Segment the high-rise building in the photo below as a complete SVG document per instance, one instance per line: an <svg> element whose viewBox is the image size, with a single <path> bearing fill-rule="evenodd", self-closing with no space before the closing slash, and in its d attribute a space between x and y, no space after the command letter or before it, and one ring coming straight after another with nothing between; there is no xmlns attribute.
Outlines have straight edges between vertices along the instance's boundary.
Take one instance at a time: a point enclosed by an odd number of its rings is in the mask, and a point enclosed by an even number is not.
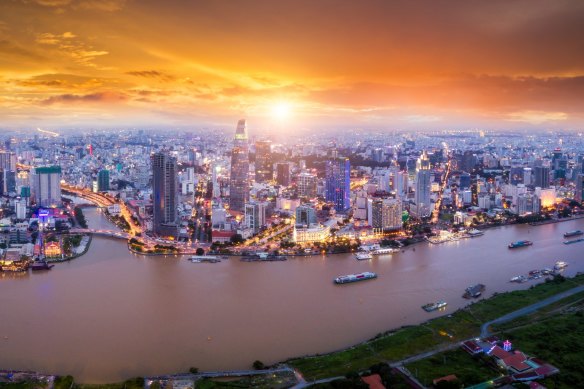
<svg viewBox="0 0 584 389"><path fill-rule="evenodd" d="M315 197L317 193L317 178L314 174L306 173L308 172L303 172L299 174L297 182L298 191L298 195L302 197L306 197L311 198Z"/></svg>
<svg viewBox="0 0 584 389"><path fill-rule="evenodd" d="M237 211L245 211L245 204L249 199L249 150L246 120L241 118L237 124L231 158L231 169L229 191L230 196L229 201L230 209Z"/></svg>
<svg viewBox="0 0 584 389"><path fill-rule="evenodd" d="M108 191L110 190L109 171L104 169L99 171L97 179L97 188L98 192L103 192Z"/></svg>
<svg viewBox="0 0 584 389"><path fill-rule="evenodd" d="M431 212L431 173L429 161L425 150L420 157L420 160L418 164L419 168L416 173L416 189L415 194L416 212L419 217L429 216Z"/></svg>
<svg viewBox="0 0 584 389"><path fill-rule="evenodd" d="M152 173L153 205L153 232L159 235L166 236L176 236L178 231L177 221L178 217L177 210L178 202L177 163L176 159L163 152L151 155Z"/></svg>
<svg viewBox="0 0 584 389"><path fill-rule="evenodd" d="M576 184L576 189L574 199L579 202L583 202L584 200L584 174L579 174L577 175Z"/></svg>
<svg viewBox="0 0 584 389"><path fill-rule="evenodd" d="M393 180L393 187L398 197L403 198L407 196L408 190L408 176L407 172L403 171L398 171L394 173Z"/></svg>
<svg viewBox="0 0 584 389"><path fill-rule="evenodd" d="M290 167L289 163L278 163L276 166L277 180L277 184L280 185L285 186L289 186L290 184Z"/></svg>
<svg viewBox="0 0 584 389"><path fill-rule="evenodd" d="M534 169L534 186L546 189L544 188L549 188L550 184L550 168L545 166L535 166Z"/></svg>
<svg viewBox="0 0 584 389"><path fill-rule="evenodd" d="M327 161L326 168L326 202L332 202L336 211L342 213L348 210L350 206L350 162L348 158L342 158L338 159Z"/></svg>
<svg viewBox="0 0 584 389"><path fill-rule="evenodd" d="M2 184L0 186L0 193L7 194L11 193L16 192L16 172L9 170L4 170L0 169L0 172Z"/></svg>
<svg viewBox="0 0 584 389"><path fill-rule="evenodd" d="M460 175L460 188L461 190L470 188L471 184L471 176L470 174L465 172Z"/></svg>
<svg viewBox="0 0 584 389"><path fill-rule="evenodd" d="M2 151L1 153L0 151L0 169L4 170L5 171L16 171L16 165L17 161L16 154L13 152Z"/></svg>
<svg viewBox="0 0 584 389"><path fill-rule="evenodd" d="M309 205L302 205L297 207L295 213L296 217L295 224L299 226L302 225L308 227L313 224L317 224L317 218L315 209Z"/></svg>
<svg viewBox="0 0 584 389"><path fill-rule="evenodd" d="M511 185L515 185L522 184L524 176L523 175L523 167L517 166L513 167L511 167L509 174L509 182Z"/></svg>
<svg viewBox="0 0 584 389"><path fill-rule="evenodd" d="M265 182L271 181L273 178L273 168L271 152L271 141L257 141L255 144L256 157L255 164L255 181L260 183Z"/></svg>
<svg viewBox="0 0 584 389"><path fill-rule="evenodd" d="M51 166L49 167L39 167L35 169L31 180L33 195L37 206L48 207L56 207L61 205L61 188L60 184L61 178L61 166Z"/></svg>
<svg viewBox="0 0 584 389"><path fill-rule="evenodd" d="M266 210L266 204L262 202L253 201L245 204L245 225L253 230L254 234L259 232L260 228L266 224L265 216Z"/></svg>
<svg viewBox="0 0 584 389"><path fill-rule="evenodd" d="M477 159L473 151L468 150L466 151L465 151L462 157L461 169L466 172L472 172L477 163Z"/></svg>
<svg viewBox="0 0 584 389"><path fill-rule="evenodd" d="M379 199L371 199L371 219L370 223L373 228L382 231L388 231L401 229L402 225L402 205L400 200L396 199Z"/></svg>

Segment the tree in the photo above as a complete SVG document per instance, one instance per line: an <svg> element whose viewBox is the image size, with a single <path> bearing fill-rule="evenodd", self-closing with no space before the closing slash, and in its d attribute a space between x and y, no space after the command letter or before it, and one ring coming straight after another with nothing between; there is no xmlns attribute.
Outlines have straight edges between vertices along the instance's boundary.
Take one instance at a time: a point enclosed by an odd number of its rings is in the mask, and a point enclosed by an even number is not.
<svg viewBox="0 0 584 389"><path fill-rule="evenodd" d="M205 254L205 253L204 249L199 247L199 248L196 249L196 254L197 256L201 256Z"/></svg>
<svg viewBox="0 0 584 389"><path fill-rule="evenodd" d="M198 368L194 367L190 367L189 370L190 373L193 374L198 374L199 370Z"/></svg>
<svg viewBox="0 0 584 389"><path fill-rule="evenodd" d="M241 234L235 234L230 238L230 242L234 244L238 244L243 243L244 240Z"/></svg>
<svg viewBox="0 0 584 389"><path fill-rule="evenodd" d="M265 369L265 367L264 363L258 360L257 360L253 362L253 368L256 370L261 370Z"/></svg>

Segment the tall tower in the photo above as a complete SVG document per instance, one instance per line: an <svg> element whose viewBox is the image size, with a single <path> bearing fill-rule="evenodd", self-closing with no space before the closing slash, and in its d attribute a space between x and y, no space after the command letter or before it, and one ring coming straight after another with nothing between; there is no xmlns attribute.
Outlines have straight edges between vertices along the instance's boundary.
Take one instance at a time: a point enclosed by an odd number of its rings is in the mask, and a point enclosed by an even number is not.
<svg viewBox="0 0 584 389"><path fill-rule="evenodd" d="M152 178L153 194L153 229L154 233L165 236L176 236L178 231L177 224L177 209L178 201L177 178L177 164L176 159L164 153L156 153L151 156L152 170L153 174Z"/></svg>
<svg viewBox="0 0 584 389"><path fill-rule="evenodd" d="M260 183L273 180L273 170L271 154L271 141L257 141L255 144L256 157L255 168L255 181Z"/></svg>
<svg viewBox="0 0 584 389"><path fill-rule="evenodd" d="M350 162L348 158L342 158L338 159L327 161L326 168L326 202L333 202L335 210L342 213L348 210L350 206Z"/></svg>
<svg viewBox="0 0 584 389"><path fill-rule="evenodd" d="M431 181L431 173L429 160L425 151L424 150L417 163L416 182L415 201L417 208L417 215L420 217L430 215L431 211L430 207Z"/></svg>
<svg viewBox="0 0 584 389"><path fill-rule="evenodd" d="M249 199L249 158L248 154L249 150L246 120L241 118L237 124L231 158L231 170L229 191L230 195L229 201L230 209L238 211L245 211L245 204Z"/></svg>

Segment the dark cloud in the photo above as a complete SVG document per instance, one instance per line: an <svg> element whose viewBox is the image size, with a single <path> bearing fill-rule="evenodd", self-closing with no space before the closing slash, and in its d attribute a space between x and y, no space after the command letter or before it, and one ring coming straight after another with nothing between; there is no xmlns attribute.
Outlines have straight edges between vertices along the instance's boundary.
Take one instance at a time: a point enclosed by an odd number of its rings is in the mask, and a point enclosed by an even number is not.
<svg viewBox="0 0 584 389"><path fill-rule="evenodd" d="M175 77L169 74L160 71L154 70L146 70L142 71L132 71L126 72L126 74L138 77L148 78L166 82L172 81L176 78Z"/></svg>
<svg viewBox="0 0 584 389"><path fill-rule="evenodd" d="M42 104L47 105L58 104L81 103L117 103L125 101L128 99L127 95L121 93L115 92L99 92L101 93L96 93L84 95L67 94L52 96L44 100L43 100Z"/></svg>
<svg viewBox="0 0 584 389"><path fill-rule="evenodd" d="M34 52L24 48L10 41L6 40L0 40L0 53L4 56L15 56L28 59L35 60L44 60L44 57Z"/></svg>

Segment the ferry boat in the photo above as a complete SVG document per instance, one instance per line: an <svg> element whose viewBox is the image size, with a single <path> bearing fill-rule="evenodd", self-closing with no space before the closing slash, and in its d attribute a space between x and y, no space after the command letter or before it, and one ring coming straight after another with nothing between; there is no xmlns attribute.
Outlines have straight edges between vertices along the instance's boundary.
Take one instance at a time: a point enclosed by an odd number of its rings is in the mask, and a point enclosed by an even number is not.
<svg viewBox="0 0 584 389"><path fill-rule="evenodd" d="M443 301L439 301L434 303L429 303L422 306L422 310L423 309L428 312L430 312L443 308L447 305L447 302Z"/></svg>
<svg viewBox="0 0 584 389"><path fill-rule="evenodd" d="M530 246L534 243L533 242L526 240L523 240L519 241L513 242L508 245L508 248L511 249Z"/></svg>
<svg viewBox="0 0 584 389"><path fill-rule="evenodd" d="M568 263L563 261L557 261L554 266L554 269L557 271L562 270L568 266Z"/></svg>
<svg viewBox="0 0 584 389"><path fill-rule="evenodd" d="M485 285L483 284L475 284L465 289L465 294L464 292L463 297L468 299L473 298L478 298L482 293L485 289Z"/></svg>
<svg viewBox="0 0 584 389"><path fill-rule="evenodd" d="M352 274L348 275L340 276L334 279L334 283L337 284L342 284L355 282L360 281L377 278L377 274L372 272L362 272L364 273Z"/></svg>
<svg viewBox="0 0 584 389"><path fill-rule="evenodd" d="M467 232L467 234L471 237L475 237L479 236L484 235L484 232L477 229L472 229Z"/></svg>
<svg viewBox="0 0 584 389"><path fill-rule="evenodd" d="M578 238L580 239L568 240L564 241L563 243L567 245L576 243L583 242L584 240L584 238Z"/></svg>
<svg viewBox="0 0 584 389"><path fill-rule="evenodd" d="M367 252L368 253L357 253L356 255L356 259L359 260L369 260L373 258L372 254Z"/></svg>
<svg viewBox="0 0 584 389"><path fill-rule="evenodd" d="M55 266L53 264L49 264L45 261L41 260L38 261L34 261L30 266L30 269L33 271L45 270L49 270Z"/></svg>
<svg viewBox="0 0 584 389"><path fill-rule="evenodd" d="M377 249L371 252L372 255L380 255L391 254L400 250L398 250L391 248L379 248L381 249Z"/></svg>
<svg viewBox="0 0 584 389"><path fill-rule="evenodd" d="M210 255L194 255L189 258L190 262L196 263L200 263L205 262L214 263L221 262L221 260L219 257Z"/></svg>
<svg viewBox="0 0 584 389"><path fill-rule="evenodd" d="M570 231L563 234L564 238L566 238L578 236L584 235L584 232L580 230L572 230L574 231Z"/></svg>

